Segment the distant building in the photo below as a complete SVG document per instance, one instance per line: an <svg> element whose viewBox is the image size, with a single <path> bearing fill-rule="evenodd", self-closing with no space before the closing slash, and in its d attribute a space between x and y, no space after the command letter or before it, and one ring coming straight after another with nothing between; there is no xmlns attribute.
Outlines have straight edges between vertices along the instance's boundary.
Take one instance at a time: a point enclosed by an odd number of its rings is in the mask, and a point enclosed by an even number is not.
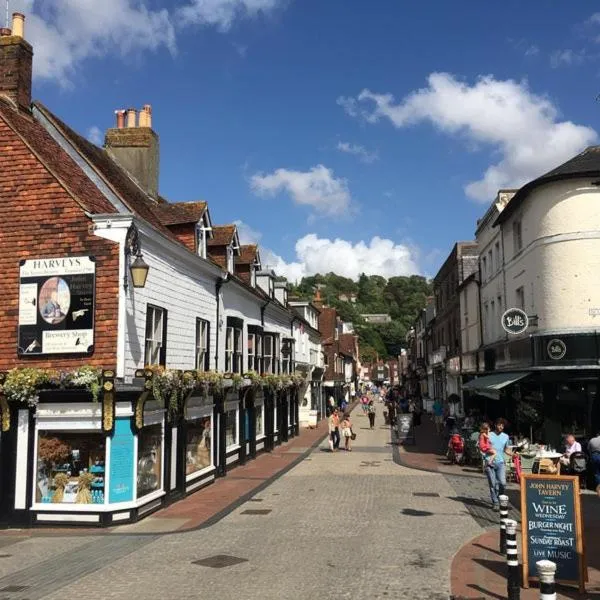
<svg viewBox="0 0 600 600"><path fill-rule="evenodd" d="M338 296L338 300L345 302L349 302L350 303L355 304L357 300L357 295L352 293L348 294L339 294Z"/></svg>
<svg viewBox="0 0 600 600"><path fill-rule="evenodd" d="M361 316L367 323L374 324L382 324L389 323L393 320L389 314L361 314Z"/></svg>

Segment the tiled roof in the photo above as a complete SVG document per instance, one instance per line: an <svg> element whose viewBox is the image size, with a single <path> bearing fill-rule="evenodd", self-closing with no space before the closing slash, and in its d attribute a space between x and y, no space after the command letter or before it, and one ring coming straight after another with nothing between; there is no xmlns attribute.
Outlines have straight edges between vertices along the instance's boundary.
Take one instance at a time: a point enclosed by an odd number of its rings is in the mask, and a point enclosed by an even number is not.
<svg viewBox="0 0 600 600"><path fill-rule="evenodd" d="M207 247L226 246L232 242L235 232L235 225L224 225L222 226L213 226L212 231L213 235L212 239L207 241Z"/></svg>
<svg viewBox="0 0 600 600"><path fill-rule="evenodd" d="M37 101L33 105L54 124L76 149L103 177L114 190L131 212L141 217L162 233L174 240L176 239L162 222L158 215L157 209L159 205L148 196L134 181L130 176L113 161L105 150L96 146L78 134L50 111L41 103ZM115 212L114 209L108 211L96 210L89 212Z"/></svg>
<svg viewBox="0 0 600 600"><path fill-rule="evenodd" d="M340 335L340 352L352 357L354 354L356 346L356 335L348 333Z"/></svg>
<svg viewBox="0 0 600 600"><path fill-rule="evenodd" d="M507 205L500 213L494 222L494 226L507 220L519 207L530 193L538 187L552 182L583 177L595 178L600 177L600 146L593 146L587 148L582 152L559 166L520 188Z"/></svg>
<svg viewBox="0 0 600 600"><path fill-rule="evenodd" d="M92 183L82 170L55 141L40 123L27 114L16 110L0 98L0 116L15 133L20 136L31 149L54 175L59 178L64 187L72 194L80 205L87 211L93 213L116 213L117 211Z"/></svg>
<svg viewBox="0 0 600 600"><path fill-rule="evenodd" d="M157 215L161 220L163 224L168 226L173 225L179 225L199 222L203 215L206 209L207 203L203 201L198 201L194 202L160 203L154 209Z"/></svg>
<svg viewBox="0 0 600 600"><path fill-rule="evenodd" d="M236 258L236 264L252 264L256 259L258 252L258 247L255 243L251 245L244 245L240 246L240 256Z"/></svg>

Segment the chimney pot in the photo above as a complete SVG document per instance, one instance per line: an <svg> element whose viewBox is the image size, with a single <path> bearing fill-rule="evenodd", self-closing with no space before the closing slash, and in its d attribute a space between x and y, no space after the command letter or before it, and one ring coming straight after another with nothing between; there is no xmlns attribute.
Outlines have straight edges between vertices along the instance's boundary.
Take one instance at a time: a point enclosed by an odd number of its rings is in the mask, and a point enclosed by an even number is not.
<svg viewBox="0 0 600 600"><path fill-rule="evenodd" d="M115 111L117 122L117 128L122 130L125 126L125 110L120 109Z"/></svg>
<svg viewBox="0 0 600 600"><path fill-rule="evenodd" d="M25 16L21 13L14 12L12 16L12 35L16 37L23 38L24 36L24 26Z"/></svg>
<svg viewBox="0 0 600 600"><path fill-rule="evenodd" d="M145 127L152 128L152 109L150 104L145 104L140 112L140 116L139 125L141 127Z"/></svg>
<svg viewBox="0 0 600 600"><path fill-rule="evenodd" d="M131 108L127 110L127 128L136 128L137 126L136 120L137 114L137 113L136 109L131 109Z"/></svg>

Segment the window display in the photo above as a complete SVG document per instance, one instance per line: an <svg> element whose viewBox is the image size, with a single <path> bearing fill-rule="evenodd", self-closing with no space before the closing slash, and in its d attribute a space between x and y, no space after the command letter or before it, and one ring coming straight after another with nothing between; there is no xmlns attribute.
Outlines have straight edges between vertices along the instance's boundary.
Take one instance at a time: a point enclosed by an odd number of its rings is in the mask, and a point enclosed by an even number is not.
<svg viewBox="0 0 600 600"><path fill-rule="evenodd" d="M225 414L225 428L226 446L227 448L238 445L238 436L237 417L238 413L236 409L228 410Z"/></svg>
<svg viewBox="0 0 600 600"><path fill-rule="evenodd" d="M260 438L260 437L264 436L264 404L258 404L255 408L255 435L256 439Z"/></svg>
<svg viewBox="0 0 600 600"><path fill-rule="evenodd" d="M212 466L212 446L211 442L212 428L212 421L211 417L204 417L188 422L186 453L186 476L206 468Z"/></svg>
<svg viewBox="0 0 600 600"><path fill-rule="evenodd" d="M161 424L156 424L143 428L138 435L138 462L137 485L137 496L138 498L157 490L161 489L162 483L162 441L163 437Z"/></svg>
<svg viewBox="0 0 600 600"><path fill-rule="evenodd" d="M73 432L39 431L37 450L37 474L35 494L35 502L42 503L104 504L105 455L105 435L95 432L77 433Z"/></svg>

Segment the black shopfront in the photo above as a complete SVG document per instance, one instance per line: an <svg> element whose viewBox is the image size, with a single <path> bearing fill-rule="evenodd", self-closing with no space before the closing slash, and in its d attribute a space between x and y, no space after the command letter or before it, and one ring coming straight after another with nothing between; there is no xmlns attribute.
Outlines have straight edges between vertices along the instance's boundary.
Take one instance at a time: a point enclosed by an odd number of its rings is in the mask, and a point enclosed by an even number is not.
<svg viewBox="0 0 600 600"><path fill-rule="evenodd" d="M481 382L480 386L470 381L470 406L478 396L482 407L485 403L487 417L503 416L509 420L513 429L525 435L531 435L539 441L560 447L565 434L572 433L579 439L588 439L600 431L600 405L598 399L598 389L600 385L600 331L548 334L533 334L479 350L479 371L477 381Z"/></svg>

